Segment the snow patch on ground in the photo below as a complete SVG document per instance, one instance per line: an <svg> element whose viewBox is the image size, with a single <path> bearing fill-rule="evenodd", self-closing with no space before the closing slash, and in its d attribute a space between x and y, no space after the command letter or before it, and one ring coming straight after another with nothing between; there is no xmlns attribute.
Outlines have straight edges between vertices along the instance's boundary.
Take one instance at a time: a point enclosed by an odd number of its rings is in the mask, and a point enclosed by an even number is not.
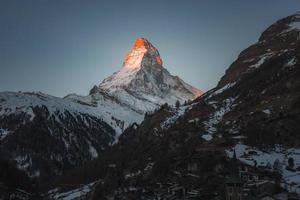
<svg viewBox="0 0 300 200"><path fill-rule="evenodd" d="M296 17L296 19L295 17L296 21L292 21L289 25L288 23L288 28L282 31L279 35L283 35L292 31L300 31L300 23L299 19L300 19L298 14L294 16Z"/></svg>
<svg viewBox="0 0 300 200"><path fill-rule="evenodd" d="M17 162L16 163L17 168L25 172L26 172L26 174L30 177L34 178L35 177L39 177L40 175L40 171L38 170L30 170L30 168L32 165L32 158L28 155L20 155L16 157L13 159Z"/></svg>
<svg viewBox="0 0 300 200"><path fill-rule="evenodd" d="M0 128L0 141L4 139L6 137L7 137L10 132L8 129L6 129Z"/></svg>
<svg viewBox="0 0 300 200"><path fill-rule="evenodd" d="M235 82L231 83L229 83L227 84L221 88L215 91L208 96L208 100L209 99L214 96L218 94L222 93L226 90L232 87L237 83Z"/></svg>
<svg viewBox="0 0 300 200"><path fill-rule="evenodd" d="M283 66L286 67L292 67L297 63L297 59L295 57L291 59Z"/></svg>
<svg viewBox="0 0 300 200"><path fill-rule="evenodd" d="M195 119L188 120L188 123L197 123L201 120L198 118L193 118Z"/></svg>
<svg viewBox="0 0 300 200"><path fill-rule="evenodd" d="M92 146L91 142L88 141L89 149L90 154L92 159L96 159L98 156L97 150Z"/></svg>
<svg viewBox="0 0 300 200"><path fill-rule="evenodd" d="M256 63L256 64L251 65L250 64L249 69L256 69L258 68L265 63L265 61L271 57L272 57L273 53L267 53L259 57L259 59Z"/></svg>
<svg viewBox="0 0 300 200"><path fill-rule="evenodd" d="M149 162L144 169L135 171L136 172L132 172L124 175L125 180L126 179L129 179L140 175L148 171L152 170L153 166L154 166L154 162Z"/></svg>
<svg viewBox="0 0 300 200"><path fill-rule="evenodd" d="M202 123L205 125L206 131L207 133L212 135L213 134L217 131L216 127L220 122L223 118L224 115L231 110L233 106L236 106L233 104L236 99L237 99L237 97L235 98L230 98L226 99L222 102L222 106L220 108L210 115L209 120Z"/></svg>
<svg viewBox="0 0 300 200"><path fill-rule="evenodd" d="M300 29L300 21L295 21L289 24L290 29L289 27L290 32L291 30L295 30L299 31Z"/></svg>
<svg viewBox="0 0 300 200"><path fill-rule="evenodd" d="M272 114L270 113L272 112L268 109L266 109L262 111L264 113L268 115Z"/></svg>
<svg viewBox="0 0 300 200"><path fill-rule="evenodd" d="M162 122L160 126L161 126L162 129L167 129L171 126L170 125L174 124L177 119L185 113L185 109L181 107L179 109L175 110L172 116L168 118L163 122Z"/></svg>
<svg viewBox="0 0 300 200"><path fill-rule="evenodd" d="M127 179L132 178L141 174L142 173L139 169L138 171L130 173L124 175L124 178Z"/></svg>
<svg viewBox="0 0 300 200"><path fill-rule="evenodd" d="M184 115L186 110L191 109L194 104L192 104L190 105L184 106L180 106L180 107L176 109L174 107L173 111L173 115L165 120L165 121L160 124L160 127L163 129L167 129L173 124L174 124L179 117Z"/></svg>
<svg viewBox="0 0 300 200"><path fill-rule="evenodd" d="M231 138L239 140L244 139L246 139L248 137L241 135L237 136L234 136Z"/></svg>
<svg viewBox="0 0 300 200"><path fill-rule="evenodd" d="M32 164L32 162L31 157L30 157L26 155L24 156L18 156L14 159L16 162L18 170L19 169L25 171L27 171L27 168L31 166Z"/></svg>
<svg viewBox="0 0 300 200"><path fill-rule="evenodd" d="M255 59L256 58L253 58L245 60L242 62L246 63L250 63L254 61Z"/></svg>

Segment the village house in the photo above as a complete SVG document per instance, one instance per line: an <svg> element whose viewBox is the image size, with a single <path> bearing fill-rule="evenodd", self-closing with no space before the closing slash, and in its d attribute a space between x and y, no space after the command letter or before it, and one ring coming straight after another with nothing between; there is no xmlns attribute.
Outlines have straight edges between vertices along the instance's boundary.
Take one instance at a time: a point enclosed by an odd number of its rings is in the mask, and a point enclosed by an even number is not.
<svg viewBox="0 0 300 200"><path fill-rule="evenodd" d="M243 184L240 178L239 177L235 177L233 176L228 179L225 184L225 194L226 200L242 200L243 194Z"/></svg>

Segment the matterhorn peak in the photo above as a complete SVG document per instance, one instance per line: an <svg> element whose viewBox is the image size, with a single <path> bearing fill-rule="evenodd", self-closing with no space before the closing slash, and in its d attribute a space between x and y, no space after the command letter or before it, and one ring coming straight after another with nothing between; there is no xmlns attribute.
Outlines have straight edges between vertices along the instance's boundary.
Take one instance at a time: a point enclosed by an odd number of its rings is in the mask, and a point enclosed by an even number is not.
<svg viewBox="0 0 300 200"><path fill-rule="evenodd" d="M124 62L123 67L127 68L132 69L140 68L144 66L148 66L157 65L162 66L162 60L158 51L147 39L143 38L137 38L133 48L127 55Z"/></svg>
<svg viewBox="0 0 300 200"><path fill-rule="evenodd" d="M99 87L95 87L91 90L91 94L102 91L108 95L112 96L115 100L128 107L140 113L152 111L161 105L165 103L172 105L177 101L183 102L188 100L192 100L201 95L203 92L189 85L179 78L179 77L171 75L162 65L162 60L158 51L146 38L138 38L135 43L131 51L127 55L124 62L123 67L112 75L105 79L100 83Z"/></svg>

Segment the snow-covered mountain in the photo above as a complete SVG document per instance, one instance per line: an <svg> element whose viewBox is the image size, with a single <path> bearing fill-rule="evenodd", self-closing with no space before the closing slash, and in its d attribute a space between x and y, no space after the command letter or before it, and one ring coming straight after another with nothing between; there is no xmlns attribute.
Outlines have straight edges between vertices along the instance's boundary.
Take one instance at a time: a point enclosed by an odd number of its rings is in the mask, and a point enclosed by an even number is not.
<svg viewBox="0 0 300 200"><path fill-rule="evenodd" d="M101 118L116 130L118 136L120 135L124 129L134 122L140 123L143 119L145 112L153 111L163 104L175 105L176 101L183 102L194 99L204 93L202 91L186 83L177 76L173 76L162 66L163 62L158 51L149 41L144 38L138 38L135 43L133 48L127 55L121 69L102 81L99 86L94 86L91 90L89 96L80 96L72 93L64 98L81 104L85 104L94 106L96 111Z"/></svg>
<svg viewBox="0 0 300 200"><path fill-rule="evenodd" d="M65 169L82 164L84 161L94 159L107 147L115 141L125 128L134 123L140 123L144 118L145 112L152 111L165 103L174 104L177 100L181 102L192 100L201 95L201 91L187 84L179 78L171 75L162 65L162 61L156 48L145 39L139 38L136 42L134 48L127 56L122 69L106 79L98 86L92 88L89 95L83 96L72 94L68 95L64 98L60 98L41 93L30 93L0 92L0 154L4 155L9 159L14 160L19 168L25 171L31 176L46 176L59 174ZM52 172L48 171L50 167Z"/></svg>
<svg viewBox="0 0 300 200"><path fill-rule="evenodd" d="M182 103L185 101L192 100L204 93L200 90L191 86L186 83L177 76L173 76L162 66L163 62L157 49L145 38L138 38L135 43L133 49L127 54L122 68L111 76L102 81L98 88L98 91L104 91L115 98L122 103L127 105L138 112L142 113L153 110L159 106L165 103L172 105L178 100Z"/></svg>

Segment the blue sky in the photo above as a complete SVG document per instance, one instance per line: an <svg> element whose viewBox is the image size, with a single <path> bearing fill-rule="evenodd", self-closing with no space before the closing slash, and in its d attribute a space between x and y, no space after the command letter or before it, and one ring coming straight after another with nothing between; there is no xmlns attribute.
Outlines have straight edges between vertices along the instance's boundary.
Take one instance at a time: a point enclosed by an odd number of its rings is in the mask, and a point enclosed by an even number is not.
<svg viewBox="0 0 300 200"><path fill-rule="evenodd" d="M290 15L300 10L300 0L253 0L249 1L227 0L189 0L185 1L167 0L125 0L94 1L88 0L0 0L0 91L40 91L57 96L64 96L70 93L87 94L92 86L99 83L106 77L121 68L125 55L132 47L136 37L145 37L157 47L164 62L164 66L174 75L178 75L187 82L203 90L207 91L215 86L228 67L237 57L240 51L257 41L260 34L270 25L280 18Z"/></svg>

